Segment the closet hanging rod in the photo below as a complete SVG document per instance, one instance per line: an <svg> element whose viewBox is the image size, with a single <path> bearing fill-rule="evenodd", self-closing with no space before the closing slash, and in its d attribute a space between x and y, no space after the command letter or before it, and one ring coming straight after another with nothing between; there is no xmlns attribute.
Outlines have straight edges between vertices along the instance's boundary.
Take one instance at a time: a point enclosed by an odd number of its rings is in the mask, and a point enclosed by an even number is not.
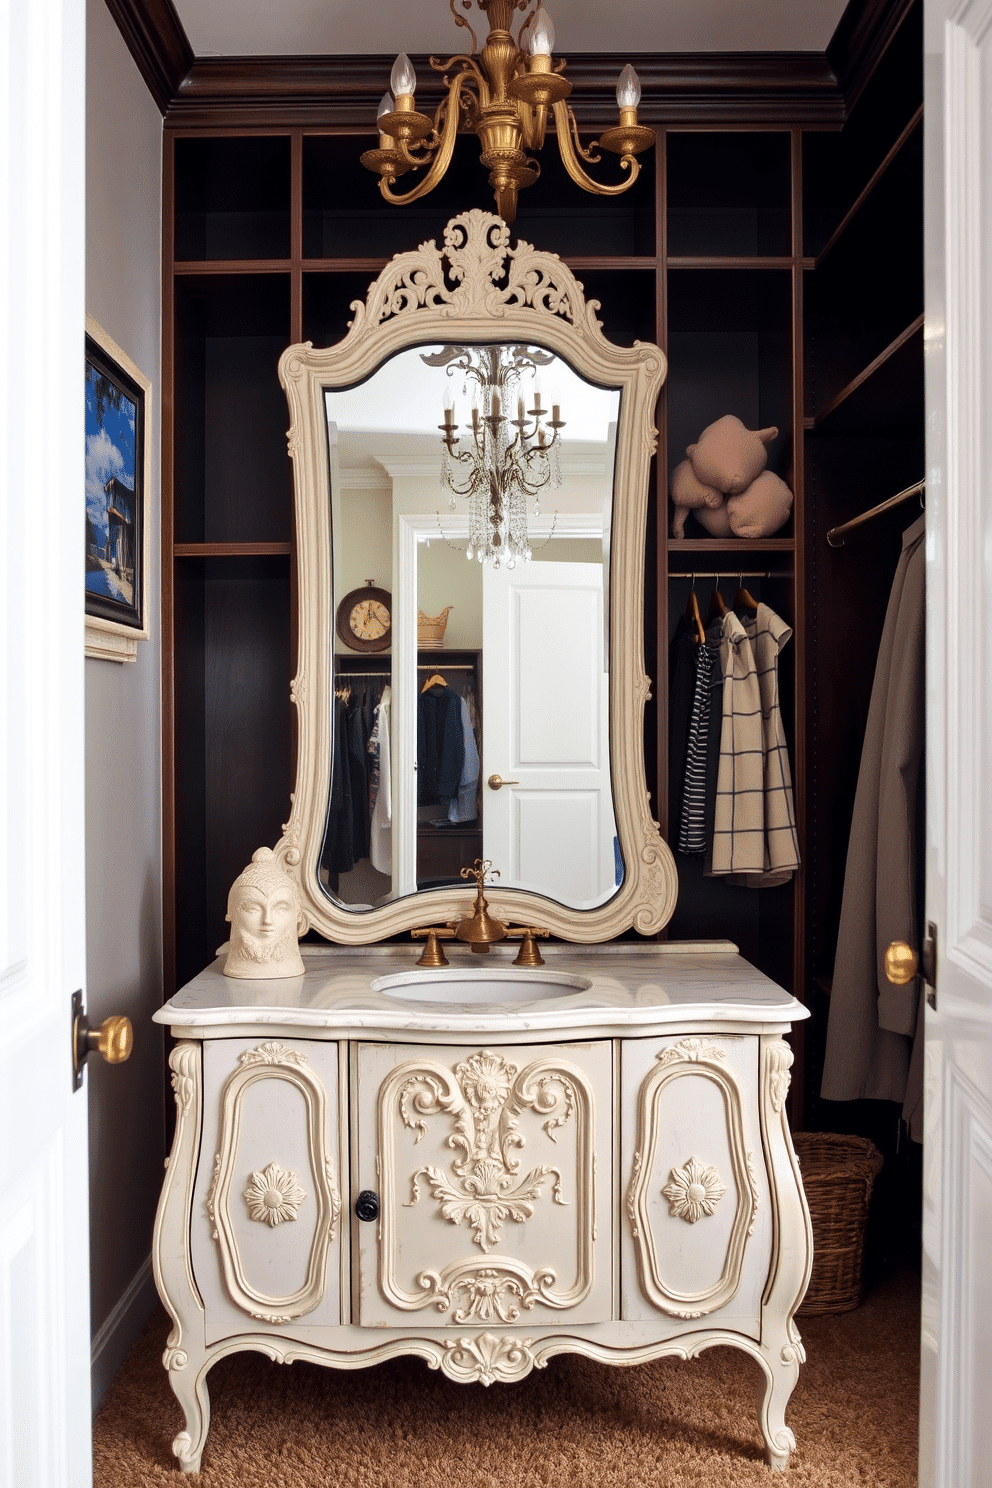
<svg viewBox="0 0 992 1488"><path fill-rule="evenodd" d="M751 571L734 568L736 569L726 571L716 572L697 570L690 572L670 572L668 577L675 580L694 579L740 579L747 578L758 579L785 576L776 574L770 571Z"/></svg>
<svg viewBox="0 0 992 1488"><path fill-rule="evenodd" d="M845 535L878 515L888 511L917 495L922 497L926 486L926 481L922 480L844 523L827 531L827 543L833 548L843 547Z"/></svg>
<svg viewBox="0 0 992 1488"><path fill-rule="evenodd" d="M344 669L335 669L335 678L390 678L391 672L388 668L376 671L355 671ZM429 664L417 664L417 671L432 671L441 669L453 672L473 672L477 669L471 664L453 664L449 665L442 662L436 662Z"/></svg>

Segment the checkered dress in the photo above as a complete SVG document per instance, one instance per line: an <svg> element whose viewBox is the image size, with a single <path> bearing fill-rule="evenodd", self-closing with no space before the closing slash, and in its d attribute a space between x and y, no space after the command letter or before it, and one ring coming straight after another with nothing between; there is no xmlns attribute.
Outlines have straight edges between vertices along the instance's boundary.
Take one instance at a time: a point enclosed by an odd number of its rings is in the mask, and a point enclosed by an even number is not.
<svg viewBox="0 0 992 1488"><path fill-rule="evenodd" d="M759 873L765 870L765 806L763 724L758 672L750 639L738 616L730 609L723 618L720 651L723 680L723 703L721 739L711 857L705 871L715 876L734 873Z"/></svg>
<svg viewBox="0 0 992 1488"><path fill-rule="evenodd" d="M765 604L759 603L756 615L745 619L743 625L751 644L757 670L762 716L765 855L765 870L759 875L747 874L746 887L770 886L787 881L799 863L799 859L790 765L779 701L778 655L793 634L791 628Z"/></svg>

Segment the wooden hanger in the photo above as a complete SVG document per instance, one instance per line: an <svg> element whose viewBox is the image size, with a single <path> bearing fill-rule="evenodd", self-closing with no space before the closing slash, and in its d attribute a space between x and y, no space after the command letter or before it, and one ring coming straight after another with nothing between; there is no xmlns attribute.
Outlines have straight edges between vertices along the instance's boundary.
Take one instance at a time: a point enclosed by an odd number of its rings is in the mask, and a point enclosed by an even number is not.
<svg viewBox="0 0 992 1488"><path fill-rule="evenodd" d="M422 694L435 685L448 686L446 679L441 675L437 673L433 673L426 681L422 689Z"/></svg>
<svg viewBox="0 0 992 1488"><path fill-rule="evenodd" d="M718 576L715 584L709 607L706 624L708 625L718 616L722 618L727 612L727 606L720 591L720 580Z"/></svg>
<svg viewBox="0 0 992 1488"><path fill-rule="evenodd" d="M758 603L743 585L743 575L741 575L739 580L740 586L737 592L734 603L734 609L746 608L756 613L758 608Z"/></svg>
<svg viewBox="0 0 992 1488"><path fill-rule="evenodd" d="M698 641L702 644L705 640L705 631L702 620L701 613L695 589L695 577L693 574L691 587L684 616L685 621L696 628Z"/></svg>

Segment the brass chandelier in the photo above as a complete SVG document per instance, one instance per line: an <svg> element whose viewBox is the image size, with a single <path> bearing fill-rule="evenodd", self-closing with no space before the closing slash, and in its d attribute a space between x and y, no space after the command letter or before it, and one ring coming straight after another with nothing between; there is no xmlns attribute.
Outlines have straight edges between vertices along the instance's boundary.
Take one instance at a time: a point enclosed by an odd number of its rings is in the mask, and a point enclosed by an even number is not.
<svg viewBox="0 0 992 1488"><path fill-rule="evenodd" d="M560 73L566 63L553 60L554 29L542 5L529 14L515 40L510 29L515 11L525 11L533 0L475 0L492 25L477 63L478 41L469 23L456 10L456 0L448 0L457 24L470 30L473 53L454 56L443 62L431 57L431 67L443 74L447 91L432 119L415 108L416 73L405 53L398 56L378 112L379 147L361 155L362 164L380 176L380 191L386 200L401 205L422 198L438 184L450 164L459 128L476 132L482 147L481 162L488 170L500 217L509 224L515 220L518 192L537 181L541 167L527 152L542 149L549 116L553 116L562 161L571 179L588 192L614 197L628 190L639 175L638 155L655 143L655 131L636 122L641 90L635 70L627 64L616 87L620 121L586 149L581 144L573 111L566 102L572 86ZM614 186L597 182L584 170L582 162L599 163L598 147L619 156L627 178ZM416 186L400 194L393 189L399 176L426 167L426 173ZM464 9L471 9L471 0L459 0Z"/></svg>
<svg viewBox="0 0 992 1488"><path fill-rule="evenodd" d="M558 456L563 425L557 404L550 411L542 408L540 391L533 391L533 407L528 411L518 385L521 373L535 374L538 367L554 362L554 356L536 347L495 345L479 347L446 346L436 353L421 354L426 365L446 368L448 377L462 373L466 389L472 381L471 426L467 431L466 446L462 448L455 419L453 390L446 389L441 433L443 446L441 486L449 492L449 508L456 510L456 497L469 501L468 559L513 569L518 561L529 561L532 555L528 530L527 498L533 499L533 516L540 516L540 492L557 490L562 480ZM510 416L516 394L516 419Z"/></svg>

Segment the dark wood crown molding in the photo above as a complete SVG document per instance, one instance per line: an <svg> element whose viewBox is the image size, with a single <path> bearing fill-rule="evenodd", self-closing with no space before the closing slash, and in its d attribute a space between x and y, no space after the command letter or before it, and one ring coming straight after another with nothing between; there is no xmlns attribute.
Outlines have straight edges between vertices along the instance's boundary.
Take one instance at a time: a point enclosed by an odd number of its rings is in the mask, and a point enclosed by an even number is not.
<svg viewBox="0 0 992 1488"><path fill-rule="evenodd" d="M778 126L803 123L813 127L839 127L844 117L843 99L826 57L818 53L610 54L576 54L568 60L566 74L573 85L571 100L583 132L616 122L615 86L623 65L630 60L640 75L643 90L640 117L650 124L686 126ZM367 126L372 132L377 105L387 86L393 56L230 57L197 60L172 100L165 119L169 127L199 128L321 126ZM420 81L417 97L432 109L442 95L441 77L431 69L429 56L413 57Z"/></svg>
<svg viewBox="0 0 992 1488"><path fill-rule="evenodd" d="M194 54L172 0L106 0L107 6L145 82L161 113L165 114L195 62Z"/></svg>
<svg viewBox="0 0 992 1488"><path fill-rule="evenodd" d="M826 58L837 78L845 103L846 113L850 113L891 41L917 0L849 0L827 48Z"/></svg>
<svg viewBox="0 0 992 1488"><path fill-rule="evenodd" d="M916 0L849 0L826 52L728 53L576 54L569 60L567 74L574 87L572 98L583 129L595 130L615 121L614 81L625 62L632 60L642 78L641 117L650 124L677 127L839 127L854 106L869 77ZM172 0L106 0L109 10L168 126L178 128L370 127L393 61L392 56L257 56L196 59ZM413 58L422 82L419 94L426 104L441 98L441 84L426 55Z"/></svg>

